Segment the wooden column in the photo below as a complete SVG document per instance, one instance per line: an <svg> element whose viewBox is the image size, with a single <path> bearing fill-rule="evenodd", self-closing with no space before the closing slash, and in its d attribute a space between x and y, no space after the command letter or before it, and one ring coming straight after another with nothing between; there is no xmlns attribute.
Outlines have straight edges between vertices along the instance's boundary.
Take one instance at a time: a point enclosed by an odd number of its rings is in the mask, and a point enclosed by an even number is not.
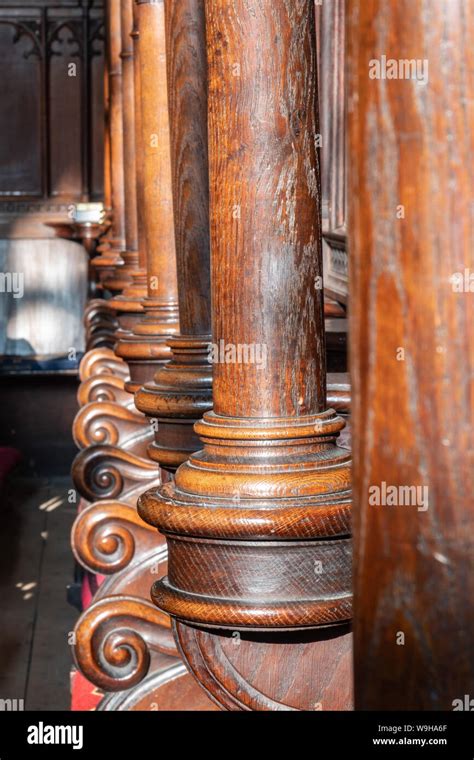
<svg viewBox="0 0 474 760"><path fill-rule="evenodd" d="M349 150L351 158L349 189L351 275L351 366L353 391L355 586L355 697L357 709L453 710L473 695L474 671L474 504L473 499L474 445L472 413L474 358L473 272L474 268L474 188L472 162L474 146L474 8L461 0L424 2L413 0L390 3L348 0ZM408 78L400 63L413 61L419 79ZM382 55L395 62L384 73Z"/></svg>
<svg viewBox="0 0 474 760"><path fill-rule="evenodd" d="M121 51L120 55L122 66L122 115L124 180L125 202L124 207L125 229L125 249L120 253L124 264L120 271L120 278L129 278L129 283L120 295L114 297L110 303L111 307L121 314L139 314L142 310L141 301L146 295L146 266L145 251L139 251L137 192L137 154L135 112L135 78L133 40L133 0L121 0ZM125 326L130 328L137 319L131 320L130 315L126 321L122 318L121 323L126 322ZM111 280L106 279L104 283L105 288L110 285Z"/></svg>
<svg viewBox="0 0 474 760"><path fill-rule="evenodd" d="M109 241L111 249L117 252L121 251L125 243L124 190L123 148L122 125L122 68L120 56L121 46L121 18L120 3L115 0L106 0L106 39L108 86L107 91L108 101L109 134L110 156L110 190L112 210L112 236Z"/></svg>
<svg viewBox="0 0 474 760"><path fill-rule="evenodd" d="M351 615L351 571L349 454L335 443L344 422L327 406L324 328L321 277L320 171L316 141L318 130L314 0L291 4L278 0L268 7L257 0L207 0L205 4L209 75L209 147L214 406L195 427L205 447L177 470L175 482L147 492L139 501L140 514L167 535L169 555L168 576L152 587L154 602L177 620L175 631L190 668L219 703L227 709L333 708L350 705L349 640L346 627Z"/></svg>
<svg viewBox="0 0 474 760"><path fill-rule="evenodd" d="M106 52L104 60L104 76L103 80L104 94L104 143L103 164L104 182L103 180L104 194L104 207L107 218L111 218L112 214L112 195L111 172L110 115L110 87L108 67L109 63L106 47ZM104 21L105 37L108 38L108 33L107 29L108 19L106 9L104 15Z"/></svg>
<svg viewBox="0 0 474 760"><path fill-rule="evenodd" d="M125 207L122 118L123 108L122 93L121 30L121 3L117 0L106 0L105 14L108 85L106 89L108 100L108 139L110 154L110 194L112 209L112 224L107 238L98 248L99 255L94 259L93 266L99 269L101 280L108 280L107 288L121 291L129 282L129 277L121 278L119 272L124 263L120 255L125 245Z"/></svg>
<svg viewBox="0 0 474 760"><path fill-rule="evenodd" d="M121 336L116 348L117 353L129 364L131 375L130 390L135 391L152 377L158 366L171 359L171 351L166 342L179 330L178 318L177 281L171 174L169 125L167 92L165 31L163 1L158 2L140 1L136 3L136 18L139 36L138 40L141 98L141 150L143 158L142 204L147 269L148 293L142 304L144 315L130 334Z"/></svg>
<svg viewBox="0 0 474 760"><path fill-rule="evenodd" d="M134 87L134 127L135 149L136 192L137 214L137 237L139 256L139 265L141 269L145 268L145 277L147 265L144 198L144 157L141 108L142 110L141 97L142 99L139 50L138 11L136 2L132 0L132 30L131 35L133 43L133 65Z"/></svg>
<svg viewBox="0 0 474 760"><path fill-rule="evenodd" d="M167 76L170 126L172 179L180 322L181 334L168 341L174 358L157 371L153 382L144 386L136 395L136 404L139 409L158 421L154 443L149 449L149 455L165 469L174 470L201 446L192 426L212 405L212 371L208 360L211 341L208 160L207 133L207 70L204 4L199 0L165 0Z"/></svg>
<svg viewBox="0 0 474 760"><path fill-rule="evenodd" d="M125 198L125 252L132 260L138 264L139 253L138 248L137 193L135 126L134 72L132 33L133 29L133 0L121 0L121 51L120 56L122 64L122 113L124 184Z"/></svg>

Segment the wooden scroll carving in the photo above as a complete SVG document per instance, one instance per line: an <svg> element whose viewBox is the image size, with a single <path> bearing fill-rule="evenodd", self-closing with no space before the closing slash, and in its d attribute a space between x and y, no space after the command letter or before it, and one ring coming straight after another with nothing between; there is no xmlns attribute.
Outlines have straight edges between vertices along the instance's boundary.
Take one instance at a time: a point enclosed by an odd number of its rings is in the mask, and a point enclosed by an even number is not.
<svg viewBox="0 0 474 760"><path fill-rule="evenodd" d="M110 348L98 348L87 352L82 359L79 369L79 378L83 382L96 375L112 375L123 378L127 377L129 372L127 366L124 361L118 358Z"/></svg>
<svg viewBox="0 0 474 760"><path fill-rule="evenodd" d="M156 534L137 514L135 506L122 502L104 500L91 505L81 511L75 521L71 534L71 542L74 554L79 563L90 572L107 575L119 572L129 565L136 558L155 551L157 545Z"/></svg>
<svg viewBox="0 0 474 760"><path fill-rule="evenodd" d="M116 402L125 407L133 408L133 398L124 389L124 378L114 375L98 374L87 379L80 384L77 395L77 400L80 407L93 401L107 401Z"/></svg>
<svg viewBox="0 0 474 760"><path fill-rule="evenodd" d="M153 435L150 425L144 416L134 408L103 400L92 402L82 407L76 415L73 426L73 435L74 441L79 449L83 449L88 446L102 444L115 445L138 454L146 455L146 444Z"/></svg>
<svg viewBox="0 0 474 760"><path fill-rule="evenodd" d="M115 340L115 333L118 328L118 323L114 312L109 305L109 301L102 298L93 298L88 303L84 311L83 321L86 332L86 346L87 350L100 347L105 347L112 348Z"/></svg>
<svg viewBox="0 0 474 760"><path fill-rule="evenodd" d="M97 711L144 711L148 710L153 711L165 710L170 711L207 711L218 710L217 706L205 695L182 662L170 666L162 666L151 671L143 681L134 688L119 692L112 693L104 697L97 707Z"/></svg>
<svg viewBox="0 0 474 760"><path fill-rule="evenodd" d="M78 453L73 464L72 475L74 483L80 494L89 501L94 501L98 499L111 499L122 498L128 491L142 482L159 480L156 465L148 458L120 448L113 445L104 444L102 445L90 446Z"/></svg>

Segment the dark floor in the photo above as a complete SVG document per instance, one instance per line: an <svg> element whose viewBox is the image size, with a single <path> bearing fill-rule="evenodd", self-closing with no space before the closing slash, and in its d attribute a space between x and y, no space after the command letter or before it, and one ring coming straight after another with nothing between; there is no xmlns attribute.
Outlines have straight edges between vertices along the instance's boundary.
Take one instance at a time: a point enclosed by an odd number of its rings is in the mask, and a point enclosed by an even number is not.
<svg viewBox="0 0 474 760"><path fill-rule="evenodd" d="M70 529L76 513L77 504L68 502L69 490L73 488L70 479L63 476L43 477L34 475L24 469L10 475L0 494L0 606L1 614L0 637L0 699L23 699L26 710L68 710L70 705L69 676L71 661L71 649L68 643L68 635L73 629L78 613L66 602L66 585L73 578L73 560L69 543Z"/></svg>

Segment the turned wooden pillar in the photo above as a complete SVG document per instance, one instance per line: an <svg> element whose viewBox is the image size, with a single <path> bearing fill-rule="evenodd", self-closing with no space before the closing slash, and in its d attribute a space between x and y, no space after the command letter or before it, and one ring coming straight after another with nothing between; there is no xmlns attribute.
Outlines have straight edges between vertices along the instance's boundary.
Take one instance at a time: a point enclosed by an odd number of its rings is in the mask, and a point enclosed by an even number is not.
<svg viewBox="0 0 474 760"><path fill-rule="evenodd" d="M121 278L119 272L124 263L120 255L125 245L125 205L122 114L123 110L122 88L121 35L121 3L117 0L106 0L105 13L107 69L107 86L106 91L108 114L108 140L110 163L110 195L112 223L108 236L98 248L99 255L93 260L93 266L98 268L101 281L108 280L106 288L121 291L129 282L129 277Z"/></svg>
<svg viewBox="0 0 474 760"><path fill-rule="evenodd" d="M139 263L140 269L144 269L146 278L147 258L146 247L144 200L144 159L141 108L142 109L141 96L141 83L139 53L138 11L136 2L132 0L132 30L131 35L133 43L134 108L135 166L135 175L137 214L137 239L139 255Z"/></svg>
<svg viewBox="0 0 474 760"><path fill-rule="evenodd" d="M114 270L111 263L109 267L94 267L90 258L88 275L90 291L97 292L98 298L91 298L84 311L83 320L87 351L100 347L112 348L114 341L114 334L118 326L114 315L108 308L103 298L103 287L101 281ZM106 46L106 53L104 61L104 93L103 168L104 206L105 216L104 225L105 229L99 229L94 244L93 256L97 257L107 250L109 254L109 258L114 259L110 252L110 240L114 237L110 226L113 213L112 200L111 153L110 123L111 119L110 102L109 59ZM106 39L108 39L107 27L108 19L105 13Z"/></svg>
<svg viewBox="0 0 474 760"><path fill-rule="evenodd" d="M123 141L124 191L125 249L120 253L124 264L120 271L120 278L129 278L129 283L120 296L116 296L110 303L111 307L120 312L141 312L140 300L146 295L146 268L145 251L139 251L137 193L137 153L135 111L135 80L133 30L133 0L121 0L121 50L120 55L122 66L122 119ZM108 278L105 283L106 288L111 282Z"/></svg>
<svg viewBox="0 0 474 760"><path fill-rule="evenodd" d="M121 31L120 4L113 0L107 0L106 7L107 50L109 87L109 98L111 181L111 192L113 214L112 219L112 237L110 244L113 250L120 252L125 244L124 189L123 146L122 121L122 68L120 56L121 44Z"/></svg>
<svg viewBox="0 0 474 760"><path fill-rule="evenodd" d="M111 156L110 133L110 92L109 73L108 68L109 62L107 54L107 48L105 48L103 85L104 101L104 122L103 139L104 143L103 154L103 181L104 207L107 218L111 218L112 214L112 195L111 172ZM105 30L105 35L107 40L107 14L104 18Z"/></svg>
<svg viewBox="0 0 474 760"><path fill-rule="evenodd" d="M142 224L145 239L147 274L147 297L141 301L144 314L129 335L121 335L116 347L116 353L127 362L130 368L131 380L127 387L132 391L136 391L144 383L150 380L158 365L170 359L172 354L166 342L179 330L178 319L177 283L170 154L170 144L166 73L166 55L164 13L163 2L150 2L145 0L136 2L137 46L140 78L141 106L139 121L141 132L140 151L143 157L141 187Z"/></svg>
<svg viewBox="0 0 474 760"><path fill-rule="evenodd" d="M459 0L431 0L428 11L423 0L403 0L395 4L348 0L349 187L350 237L351 368L353 393L355 588L355 703L357 709L463 710L465 696L474 694L474 650L471 640L474 623L474 503L473 499L474 445L471 413L474 363L473 271L474 267L474 186L471 166L474 146L474 7ZM412 61L411 76L401 67ZM390 78L384 70L383 56L390 67Z"/></svg>
<svg viewBox="0 0 474 760"><path fill-rule="evenodd" d="M125 204L125 250L127 254L138 262L138 238L136 176L135 114L134 80L133 45L132 33L133 29L133 0L121 0L121 43L122 81L123 89L122 100L123 153Z"/></svg>
<svg viewBox="0 0 474 760"><path fill-rule="evenodd" d="M139 514L167 535L169 556L168 576L154 584L151 594L156 604L175 618L177 638L188 664L202 685L227 709L300 709L346 707L350 704L349 639L346 626L351 616L351 574L349 453L335 444L344 422L327 406L324 327L322 294L320 176L316 138L318 122L314 1L291 3L276 0L270 9L258 0L206 0L209 89L208 93L212 315L213 410L194 426L205 447L177 469L175 480L141 496Z"/></svg>
<svg viewBox="0 0 474 760"><path fill-rule="evenodd" d="M155 432L155 443L149 447L149 456L166 469L174 470L201 446L192 426L212 405L212 371L208 360L211 335L210 290L209 212L207 125L207 67L204 5L201 0L165 0L167 77L170 126L172 181L180 324L180 334L167 342L173 353L172 360L157 371L153 382L144 386L136 395L136 404L139 409L158 421Z"/></svg>

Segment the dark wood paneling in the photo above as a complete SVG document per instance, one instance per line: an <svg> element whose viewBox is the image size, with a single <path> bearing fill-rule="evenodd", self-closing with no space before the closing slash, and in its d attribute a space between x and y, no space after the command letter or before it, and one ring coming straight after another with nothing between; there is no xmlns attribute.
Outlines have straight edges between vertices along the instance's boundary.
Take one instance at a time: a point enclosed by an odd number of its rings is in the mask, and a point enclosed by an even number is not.
<svg viewBox="0 0 474 760"><path fill-rule="evenodd" d="M81 97L82 82L85 72L82 50L82 19L75 16L65 20L62 13L59 18L55 16L48 21L47 29L49 51L48 70L49 83L48 94L49 185L49 194L53 196L80 197L82 190L81 141L84 126ZM63 134L66 128L68 135Z"/></svg>
<svg viewBox="0 0 474 760"><path fill-rule="evenodd" d="M2 107L0 111L0 164L2 168L0 174L0 197L43 197L42 154L42 104L41 97L42 75L42 64L38 34L40 19L32 12L19 17L7 15L2 9L0 16L0 65L2 73Z"/></svg>
<svg viewBox="0 0 474 760"><path fill-rule="evenodd" d="M104 47L103 9L101 0L83 2L67 0L9 1L0 7L0 61L2 69L2 107L0 117L0 132L2 136L0 147L0 237L50 237L53 233L43 226L43 222L66 217L69 204L77 201L101 198L103 193L103 69Z"/></svg>

